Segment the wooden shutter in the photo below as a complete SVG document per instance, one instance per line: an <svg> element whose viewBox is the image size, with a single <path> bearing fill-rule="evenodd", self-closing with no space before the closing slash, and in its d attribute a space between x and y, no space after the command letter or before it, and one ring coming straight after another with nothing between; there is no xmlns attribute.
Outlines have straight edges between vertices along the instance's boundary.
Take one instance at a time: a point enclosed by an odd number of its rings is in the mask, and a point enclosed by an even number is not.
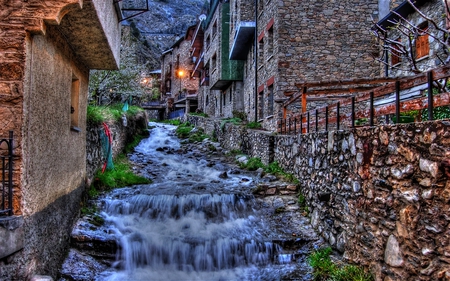
<svg viewBox="0 0 450 281"><path fill-rule="evenodd" d="M423 35L418 36L416 40L416 59L418 59L427 56L429 53L429 35L424 32L428 29L428 23L424 23L420 28Z"/></svg>

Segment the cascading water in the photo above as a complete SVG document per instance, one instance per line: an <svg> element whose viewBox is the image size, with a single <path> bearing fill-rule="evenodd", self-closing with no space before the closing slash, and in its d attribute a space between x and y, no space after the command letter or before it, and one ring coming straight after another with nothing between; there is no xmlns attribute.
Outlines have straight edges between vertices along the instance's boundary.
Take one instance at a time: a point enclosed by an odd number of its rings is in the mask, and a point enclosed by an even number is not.
<svg viewBox="0 0 450 281"><path fill-rule="evenodd" d="M260 215L261 206L256 203L250 191L253 177L243 174L233 174L226 178L220 177L223 172L217 168L223 168L220 163L212 165L201 157L179 154L180 143L173 133L175 126L152 124L153 128L149 139L142 141L130 159L142 167L141 172L154 180L152 184L114 190L102 198L102 215L106 221L107 231L115 236L119 246L115 263L113 267L97 276L96 280L110 281L115 280L172 280L176 281L189 280L283 280L280 276L299 265L292 263L292 255L284 251L281 246L273 240L280 240L280 235L269 230Z"/></svg>

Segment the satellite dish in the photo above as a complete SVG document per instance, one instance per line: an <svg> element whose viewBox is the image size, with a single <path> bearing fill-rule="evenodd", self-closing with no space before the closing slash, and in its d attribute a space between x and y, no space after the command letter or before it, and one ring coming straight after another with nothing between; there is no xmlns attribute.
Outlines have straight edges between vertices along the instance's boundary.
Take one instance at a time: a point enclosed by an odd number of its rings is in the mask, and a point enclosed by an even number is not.
<svg viewBox="0 0 450 281"><path fill-rule="evenodd" d="M204 14L202 14L199 16L199 20L202 21L206 20L207 16Z"/></svg>

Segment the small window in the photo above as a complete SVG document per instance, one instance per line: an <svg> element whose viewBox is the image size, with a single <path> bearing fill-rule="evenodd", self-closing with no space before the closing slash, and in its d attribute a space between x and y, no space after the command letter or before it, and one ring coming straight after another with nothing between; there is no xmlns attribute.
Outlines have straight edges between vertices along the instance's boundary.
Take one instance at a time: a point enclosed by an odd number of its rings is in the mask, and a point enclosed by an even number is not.
<svg viewBox="0 0 450 281"><path fill-rule="evenodd" d="M261 38L259 42L258 43L258 61L259 67L263 65L264 59L264 39Z"/></svg>
<svg viewBox="0 0 450 281"><path fill-rule="evenodd" d="M205 45L206 49L209 48L211 41L210 35L208 35L206 39L206 47Z"/></svg>
<svg viewBox="0 0 450 281"><path fill-rule="evenodd" d="M272 55L274 51L274 40L273 25L268 31L267 46L267 50L269 55Z"/></svg>
<svg viewBox="0 0 450 281"><path fill-rule="evenodd" d="M212 55L211 64L211 69L215 70L214 69L216 68L217 64L217 56L215 52L213 56Z"/></svg>
<svg viewBox="0 0 450 281"><path fill-rule="evenodd" d="M264 91L261 91L258 95L258 118L260 119L264 118Z"/></svg>
<svg viewBox="0 0 450 281"><path fill-rule="evenodd" d="M273 85L270 85L268 88L268 105L267 112L268 116L269 116L273 115L274 111L274 89Z"/></svg>
<svg viewBox="0 0 450 281"><path fill-rule="evenodd" d="M212 36L214 37L216 35L217 31L217 20L216 20L213 25L212 30Z"/></svg>
<svg viewBox="0 0 450 281"><path fill-rule="evenodd" d="M416 50L416 56L415 54L416 59L422 58L423 57L428 56L429 52L429 36L427 32L428 32L428 22L424 22L426 23L421 24L418 31L419 35L416 40L415 44Z"/></svg>
<svg viewBox="0 0 450 281"><path fill-rule="evenodd" d="M79 130L78 125L79 127L79 102L80 84L80 80L75 77L72 78L71 93L71 105L70 109L71 123L71 129L78 131Z"/></svg>
<svg viewBox="0 0 450 281"><path fill-rule="evenodd" d="M206 106L205 106L206 108L209 104L209 97L207 94L206 99Z"/></svg>

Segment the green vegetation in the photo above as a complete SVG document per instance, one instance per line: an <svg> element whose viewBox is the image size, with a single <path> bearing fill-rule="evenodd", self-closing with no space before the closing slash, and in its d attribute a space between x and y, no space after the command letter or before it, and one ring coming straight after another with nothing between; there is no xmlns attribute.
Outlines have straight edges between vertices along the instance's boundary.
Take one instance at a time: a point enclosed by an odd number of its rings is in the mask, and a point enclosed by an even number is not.
<svg viewBox="0 0 450 281"><path fill-rule="evenodd" d="M262 127L261 123L252 121L253 122L249 122L247 125L247 128L252 129L260 129Z"/></svg>
<svg viewBox="0 0 450 281"><path fill-rule="evenodd" d="M319 249L310 254L308 261L310 265L313 269L314 280L327 281L372 281L374 280L373 276L369 273L365 272L363 268L352 265L347 265L340 267L338 266L331 260L330 255L332 251L331 247L327 247L325 248Z"/></svg>
<svg viewBox="0 0 450 281"><path fill-rule="evenodd" d="M235 117L231 118L223 119L221 122L220 127L223 132L224 129L226 124L229 123L236 125L240 125L242 123L242 119Z"/></svg>
<svg viewBox="0 0 450 281"><path fill-rule="evenodd" d="M280 167L277 161L272 162L267 165L265 165L262 163L260 158L249 158L247 162L248 163L239 163L240 168L245 169L252 171L254 171L260 168L262 168L266 173L270 173L282 178L287 181L295 184L299 184L299 181L295 177L293 174L287 173Z"/></svg>
<svg viewBox="0 0 450 281"><path fill-rule="evenodd" d="M178 126L182 123L181 122L179 119L169 119L171 120L167 120L157 121L158 122L162 122L160 123L168 124L176 126Z"/></svg>
<svg viewBox="0 0 450 281"><path fill-rule="evenodd" d="M137 106L129 106L127 111L125 112L122 111L123 104L114 104L116 105L104 106L97 106L89 105L87 108L87 122L94 124L100 124L106 121L119 121L124 113L128 117L132 117L144 110Z"/></svg>
<svg viewBox="0 0 450 281"><path fill-rule="evenodd" d="M297 201L300 208L303 213L303 215L308 215L309 213L309 208L306 204L306 197L301 193L299 193L298 196L298 201Z"/></svg>
<svg viewBox="0 0 450 281"><path fill-rule="evenodd" d="M194 130L194 126L187 122L179 125L177 129L176 128L176 133L179 138L188 138L190 143L191 142L200 142L207 138L209 138L209 136L205 134L204 133L203 129L198 129Z"/></svg>
<svg viewBox="0 0 450 281"><path fill-rule="evenodd" d="M247 116L245 112L242 112L234 110L233 112L232 110L233 117L236 118L243 120L246 120L247 118Z"/></svg>
<svg viewBox="0 0 450 281"><path fill-rule="evenodd" d="M135 146L136 147L143 139L148 138L148 131L146 131L146 134L139 134L134 136L132 141L126 145L124 151L126 152L124 153L129 153L133 152Z"/></svg>
<svg viewBox="0 0 450 281"><path fill-rule="evenodd" d="M89 194L94 196L98 195L98 190L108 190L112 188L116 188L123 187L131 185L140 184L145 184L150 183L150 180L140 176L134 174L127 159L125 155L121 154L115 160L114 169L107 170L103 173L100 171L97 172L94 178L94 182L89 192Z"/></svg>

